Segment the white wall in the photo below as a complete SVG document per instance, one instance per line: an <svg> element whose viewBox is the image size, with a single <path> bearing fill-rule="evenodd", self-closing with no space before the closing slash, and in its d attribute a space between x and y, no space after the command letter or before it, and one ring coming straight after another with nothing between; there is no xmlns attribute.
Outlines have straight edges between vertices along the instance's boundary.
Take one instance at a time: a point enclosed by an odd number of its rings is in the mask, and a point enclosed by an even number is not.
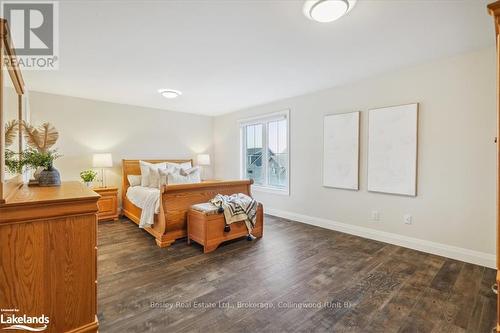
<svg viewBox="0 0 500 333"><path fill-rule="evenodd" d="M254 191L257 198L263 202L266 210L318 224L327 224L333 221L344 223L338 229L361 234L372 234L377 238L403 244L415 242L412 247L429 250L442 247L443 251L433 252L453 256L456 251L455 257L488 265L493 265L495 249L496 148L493 140L496 134L495 49L487 49L372 78L346 86L288 99L222 116L216 118L214 123L215 175L220 178L239 178L239 136L238 119L287 109L291 109L291 176L290 197ZM418 196L414 198L367 192L367 109L409 103L420 102L418 169ZM353 191L322 187L322 128L324 114L363 110L361 117L360 191ZM370 221L371 210L379 210L382 220L378 222ZM411 225L403 224L403 214L412 214L415 222Z"/></svg>
<svg viewBox="0 0 500 333"><path fill-rule="evenodd" d="M78 180L80 171L91 167L91 157L94 152L113 152L115 167L109 172L108 181L112 186L121 184L121 158L192 158L203 152L211 153L216 178L239 178L239 131L237 120L248 117L287 109L291 110L291 196L255 192L256 197L264 203L267 211L296 219L490 266L494 264L495 241L496 149L493 139L496 134L495 49L487 49L379 76L341 87L288 99L214 118L35 92L30 92L30 108L34 124L49 121L60 130L60 139L57 146L64 156L55 163L64 180ZM413 102L420 102L418 173L418 196L414 198L366 192L367 109ZM324 114L362 110L361 129L360 192L322 187L322 128ZM403 225L403 214L413 214L415 224ZM369 221L372 210L380 211L381 222Z"/></svg>
<svg viewBox="0 0 500 333"><path fill-rule="evenodd" d="M96 152L109 152L113 154L114 168L107 172L108 186L121 186L121 159L172 159L195 158L198 153L212 153L212 118L204 116L97 101L65 96L34 92L30 92L29 97L32 123L40 124L46 121L50 122L58 129L60 136L56 147L63 156L55 162L55 167L60 171L63 180L79 180L79 172L92 167L92 154ZM208 169L207 174L212 172Z"/></svg>

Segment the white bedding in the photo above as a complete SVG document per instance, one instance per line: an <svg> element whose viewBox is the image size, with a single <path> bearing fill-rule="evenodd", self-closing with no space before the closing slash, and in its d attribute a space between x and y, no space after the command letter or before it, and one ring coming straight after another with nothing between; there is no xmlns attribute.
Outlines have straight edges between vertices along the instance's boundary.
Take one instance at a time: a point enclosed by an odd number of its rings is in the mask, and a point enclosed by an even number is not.
<svg viewBox="0 0 500 333"><path fill-rule="evenodd" d="M160 190L156 188L145 187L141 186L132 186L127 189L126 195L129 201L138 207L142 209L139 226L141 228L149 227L153 225L154 221L154 214L159 213L160 197Z"/></svg>

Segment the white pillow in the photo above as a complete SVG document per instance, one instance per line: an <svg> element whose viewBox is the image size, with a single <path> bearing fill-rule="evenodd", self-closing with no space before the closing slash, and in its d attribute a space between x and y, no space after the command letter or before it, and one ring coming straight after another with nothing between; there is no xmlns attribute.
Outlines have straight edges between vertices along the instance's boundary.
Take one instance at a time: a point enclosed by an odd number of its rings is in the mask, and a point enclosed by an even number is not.
<svg viewBox="0 0 500 333"><path fill-rule="evenodd" d="M129 181L129 186L134 187L132 186L137 186L141 185L141 178L143 178L139 175L127 175L128 183Z"/></svg>
<svg viewBox="0 0 500 333"><path fill-rule="evenodd" d="M198 170L199 170L199 166L197 166L187 169L180 169L180 174L184 176L188 176L190 174Z"/></svg>
<svg viewBox="0 0 500 333"><path fill-rule="evenodd" d="M158 169L153 167L149 167L148 183L148 187L153 188L159 188L160 180L160 170L162 170L163 169Z"/></svg>
<svg viewBox="0 0 500 333"><path fill-rule="evenodd" d="M160 190L163 185L167 185L168 181L169 170L159 170L159 189L160 187Z"/></svg>
<svg viewBox="0 0 500 333"><path fill-rule="evenodd" d="M167 184L168 180L168 175L170 172L166 169L159 169L149 167L149 174L148 176L149 180L148 187L151 188L160 188L160 190L162 186Z"/></svg>
<svg viewBox="0 0 500 333"><path fill-rule="evenodd" d="M193 171L185 176L180 173L180 169L176 169L176 172L169 172L167 177L168 179L168 184L174 184L195 183L200 183L201 181L200 171L198 168Z"/></svg>
<svg viewBox="0 0 500 333"><path fill-rule="evenodd" d="M148 187L149 185L149 167L153 167L157 169L165 169L168 167L167 166L166 162L165 162L154 164L143 161L140 161L141 177L141 186Z"/></svg>
<svg viewBox="0 0 500 333"><path fill-rule="evenodd" d="M166 162L167 168L170 172L176 172L172 169L190 169L192 166L191 162L178 163Z"/></svg>

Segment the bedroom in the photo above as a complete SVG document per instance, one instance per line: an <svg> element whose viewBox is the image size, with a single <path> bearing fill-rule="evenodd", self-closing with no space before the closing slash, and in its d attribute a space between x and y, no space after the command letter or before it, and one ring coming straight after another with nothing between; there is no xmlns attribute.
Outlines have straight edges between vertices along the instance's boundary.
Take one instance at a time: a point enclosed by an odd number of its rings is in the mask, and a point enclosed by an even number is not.
<svg viewBox="0 0 500 333"><path fill-rule="evenodd" d="M497 192L498 56L495 43L500 5L489 1L222 1L48 1L2 2L2 71L0 132L0 326L3 330L16 324L51 332L192 332L260 332L490 332L497 324ZM239 194L246 219L231 223L230 202L207 204L218 194ZM136 201L131 192L151 193ZM52 53L39 51L42 42ZM141 210L141 199L150 207Z"/></svg>

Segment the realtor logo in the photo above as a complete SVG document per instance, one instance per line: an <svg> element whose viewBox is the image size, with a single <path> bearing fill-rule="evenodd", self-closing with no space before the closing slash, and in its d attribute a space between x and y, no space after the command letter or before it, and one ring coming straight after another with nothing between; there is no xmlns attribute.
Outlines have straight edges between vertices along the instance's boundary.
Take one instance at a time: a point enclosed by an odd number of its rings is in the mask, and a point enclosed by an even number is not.
<svg viewBox="0 0 500 333"><path fill-rule="evenodd" d="M24 70L36 69L37 70L51 70L58 69L58 2L54 1L2 1L1 4L2 17L8 22L15 52L18 57L19 66Z"/></svg>
<svg viewBox="0 0 500 333"><path fill-rule="evenodd" d="M4 330L17 330L34 332L38 332L45 331L48 327L50 321L48 317L42 314L41 316L36 316L18 315L19 309L2 309L2 313L0 315L0 325L9 325L1 329Z"/></svg>

